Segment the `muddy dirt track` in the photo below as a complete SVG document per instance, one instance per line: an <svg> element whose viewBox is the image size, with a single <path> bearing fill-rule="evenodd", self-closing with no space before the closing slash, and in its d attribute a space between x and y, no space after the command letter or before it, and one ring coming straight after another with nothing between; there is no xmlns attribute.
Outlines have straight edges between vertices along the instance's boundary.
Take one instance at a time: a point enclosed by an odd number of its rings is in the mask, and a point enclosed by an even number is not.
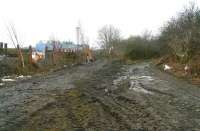
<svg viewBox="0 0 200 131"><path fill-rule="evenodd" d="M76 66L60 70L46 75L36 76L31 79L8 84L0 88L0 131L13 131L17 130L30 131L114 131L200 131L200 88L185 81L176 78L160 71L154 67L148 62L142 62L137 64L127 65L119 61L115 61L109 62L105 60L99 60L94 63L87 65Z"/></svg>

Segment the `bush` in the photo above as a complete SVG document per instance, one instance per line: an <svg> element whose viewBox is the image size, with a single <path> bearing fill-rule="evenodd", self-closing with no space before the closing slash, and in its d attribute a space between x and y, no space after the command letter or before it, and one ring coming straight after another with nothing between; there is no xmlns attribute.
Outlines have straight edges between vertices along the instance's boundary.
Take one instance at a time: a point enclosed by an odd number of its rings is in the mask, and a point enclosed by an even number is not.
<svg viewBox="0 0 200 131"><path fill-rule="evenodd" d="M127 39L121 41L115 49L118 54L122 55L126 58L133 59L131 60L144 59L148 59L158 57L164 54L165 51L162 51L168 49L163 45L165 44L160 44L158 39L147 39L143 37L138 36L136 37L131 37Z"/></svg>
<svg viewBox="0 0 200 131"><path fill-rule="evenodd" d="M159 36L163 43L167 43L171 50L171 53L180 60L178 61L182 63L187 63L192 57L193 56L199 51L200 47L200 9L193 3L192 3L175 17L170 20L162 29L161 35Z"/></svg>

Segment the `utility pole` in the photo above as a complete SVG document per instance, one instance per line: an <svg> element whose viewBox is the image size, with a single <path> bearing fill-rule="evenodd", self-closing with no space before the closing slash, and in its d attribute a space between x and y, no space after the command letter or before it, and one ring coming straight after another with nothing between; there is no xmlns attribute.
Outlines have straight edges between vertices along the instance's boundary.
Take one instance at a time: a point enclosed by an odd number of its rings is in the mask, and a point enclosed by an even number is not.
<svg viewBox="0 0 200 131"><path fill-rule="evenodd" d="M0 55L3 55L3 42L0 42Z"/></svg>
<svg viewBox="0 0 200 131"><path fill-rule="evenodd" d="M8 46L7 43L4 43L4 53L7 58L8 52L8 48L7 50Z"/></svg>

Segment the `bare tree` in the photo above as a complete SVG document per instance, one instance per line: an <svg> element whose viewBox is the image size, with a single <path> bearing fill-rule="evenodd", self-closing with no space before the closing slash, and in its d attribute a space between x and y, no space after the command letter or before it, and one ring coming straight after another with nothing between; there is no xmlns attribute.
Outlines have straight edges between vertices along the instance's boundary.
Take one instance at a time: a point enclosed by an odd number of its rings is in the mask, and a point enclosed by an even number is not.
<svg viewBox="0 0 200 131"><path fill-rule="evenodd" d="M179 57L184 61L188 61L191 56L200 49L199 43L200 39L199 37L200 35L200 31L199 33L200 27L200 10L194 3L190 3L190 5L183 10L183 11L179 13L177 17L172 18L164 28L163 28L161 36L168 44L172 51L174 55Z"/></svg>
<svg viewBox="0 0 200 131"><path fill-rule="evenodd" d="M7 24L6 27L9 34L9 36L14 46L17 50L18 52L19 60L23 68L24 68L25 64L24 66L24 60L23 55L21 49L22 45L19 41L16 30L13 24L11 22L9 26Z"/></svg>
<svg viewBox="0 0 200 131"><path fill-rule="evenodd" d="M98 37L99 43L102 48L106 50L108 50L116 45L114 44L118 42L119 42L121 38L120 34L120 30L111 25L106 25L102 27L98 32Z"/></svg>
<svg viewBox="0 0 200 131"><path fill-rule="evenodd" d="M142 33L142 37L143 39L148 41L149 40L153 39L152 31L146 29L146 31L145 29Z"/></svg>

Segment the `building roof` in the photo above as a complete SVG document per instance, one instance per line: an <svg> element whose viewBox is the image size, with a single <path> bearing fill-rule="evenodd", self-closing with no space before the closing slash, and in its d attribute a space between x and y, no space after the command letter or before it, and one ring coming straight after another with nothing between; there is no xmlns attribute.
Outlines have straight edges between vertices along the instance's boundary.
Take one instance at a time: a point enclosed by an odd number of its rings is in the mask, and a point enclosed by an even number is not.
<svg viewBox="0 0 200 131"><path fill-rule="evenodd" d="M50 41L45 42L43 41L39 41L36 45L36 51L40 52L44 52L45 50L46 45L48 49L49 50L53 50L53 43ZM57 48L66 49L71 49L80 48L80 46L73 43L74 42L69 42L66 41L62 42L57 42L57 43L59 47Z"/></svg>

